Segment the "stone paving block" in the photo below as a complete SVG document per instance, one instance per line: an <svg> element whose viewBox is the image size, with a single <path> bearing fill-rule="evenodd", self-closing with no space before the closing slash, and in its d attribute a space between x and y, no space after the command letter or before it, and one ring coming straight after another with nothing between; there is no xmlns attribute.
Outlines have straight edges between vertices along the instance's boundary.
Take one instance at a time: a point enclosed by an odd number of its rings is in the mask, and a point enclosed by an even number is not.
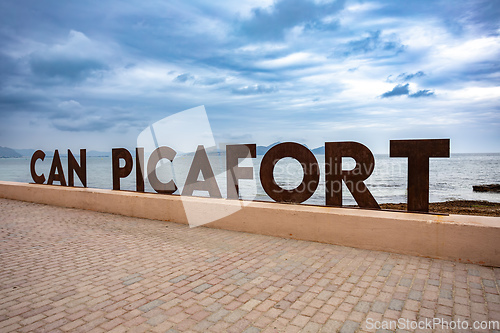
<svg viewBox="0 0 500 333"><path fill-rule="evenodd" d="M141 274L139 273L135 273L131 275L130 275L120 278L120 280L124 281L128 280L141 276Z"/></svg>
<svg viewBox="0 0 500 333"><path fill-rule="evenodd" d="M212 287L212 285L208 283L204 283L192 289L192 292L199 294L208 289L211 287Z"/></svg>
<svg viewBox="0 0 500 333"><path fill-rule="evenodd" d="M389 307L389 309L399 311L401 311L404 305L404 301L396 299L394 299L390 302Z"/></svg>
<svg viewBox="0 0 500 333"><path fill-rule="evenodd" d="M354 309L359 312L367 313L370 309L371 304L369 302L361 301L356 305Z"/></svg>
<svg viewBox="0 0 500 333"><path fill-rule="evenodd" d="M0 281L7 287L0 289L0 331L107 332L237 332L366 332L365 319L390 320L440 317L444 319L463 318L467 320L500 320L500 269L488 267L300 241L207 228L194 228L169 222L155 221L0 199ZM22 233L24 237L5 237Z"/></svg>
<svg viewBox="0 0 500 333"><path fill-rule="evenodd" d="M388 306L386 302L376 301L372 304L372 311L375 312L379 313L383 313L386 311L387 307Z"/></svg>
<svg viewBox="0 0 500 333"><path fill-rule="evenodd" d="M438 286L440 285L440 281L437 279L430 279L426 282L430 285L434 286Z"/></svg>
<svg viewBox="0 0 500 333"><path fill-rule="evenodd" d="M451 290L441 290L440 293L439 297L444 298L451 300L453 298L453 294Z"/></svg>
<svg viewBox="0 0 500 333"><path fill-rule="evenodd" d="M345 321L341 328L339 332L342 333L355 333L359 326L359 323L353 321L347 320L349 321Z"/></svg>
<svg viewBox="0 0 500 333"><path fill-rule="evenodd" d="M244 333L258 333L262 331L259 328L251 326L252 327L249 327L242 332Z"/></svg>
<svg viewBox="0 0 500 333"><path fill-rule="evenodd" d="M408 295L408 298L412 300L419 301L422 299L422 293L421 291L411 290Z"/></svg>
<svg viewBox="0 0 500 333"><path fill-rule="evenodd" d="M135 283L143 280L145 278L138 276L130 279L128 279L123 282L124 285L129 286Z"/></svg>
<svg viewBox="0 0 500 333"><path fill-rule="evenodd" d="M144 312L147 312L165 303L163 300L158 299L153 301L152 301L139 307L138 309Z"/></svg>
<svg viewBox="0 0 500 333"><path fill-rule="evenodd" d="M184 275L181 275L177 277L170 280L168 281L171 283L177 283L188 278L190 276L182 274Z"/></svg>
<svg viewBox="0 0 500 333"><path fill-rule="evenodd" d="M219 310L208 317L207 320L208 320L212 322L217 322L221 320L227 315L231 312L225 309L221 309Z"/></svg>

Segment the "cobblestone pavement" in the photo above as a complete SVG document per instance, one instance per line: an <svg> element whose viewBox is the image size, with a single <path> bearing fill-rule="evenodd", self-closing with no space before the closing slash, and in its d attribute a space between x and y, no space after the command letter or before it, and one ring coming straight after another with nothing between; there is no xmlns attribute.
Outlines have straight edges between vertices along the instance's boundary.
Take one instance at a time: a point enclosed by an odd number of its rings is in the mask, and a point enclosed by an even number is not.
<svg viewBox="0 0 500 333"><path fill-rule="evenodd" d="M191 229L185 225L0 199L0 332L7 332L272 332L334 332L375 331L367 326L378 321L388 323L397 319L421 320L437 318L476 321L500 320L500 269L302 241L199 227Z"/></svg>

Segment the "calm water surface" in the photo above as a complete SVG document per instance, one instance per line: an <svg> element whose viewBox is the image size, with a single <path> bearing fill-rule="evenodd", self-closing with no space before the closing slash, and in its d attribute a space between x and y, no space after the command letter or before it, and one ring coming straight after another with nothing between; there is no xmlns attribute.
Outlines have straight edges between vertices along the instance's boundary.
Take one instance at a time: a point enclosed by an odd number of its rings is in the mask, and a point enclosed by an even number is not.
<svg viewBox="0 0 500 333"><path fill-rule="evenodd" d="M486 200L494 202L500 202L500 193L477 193L472 191L472 185L500 183L500 154L454 154L449 158L434 158L430 160L430 201L434 202L458 199L475 200ZM386 155L375 155L375 171L365 182L378 203L393 203L406 202L407 174L407 160L403 158L390 158ZM112 188L111 157L87 157L87 169L88 187L107 189ZM30 174L30 158L0 158L0 180L23 182L32 182ZM240 180L240 194L243 199L271 201L261 186L258 173L262 156L258 156L256 159L243 161L243 166L250 166L253 162L254 170L254 180ZM275 167L275 177L278 184L285 188L294 188L302 181L302 170L299 163L292 159L283 159ZM172 176L180 189L185 181L193 156L177 156L174 160L173 167L168 163L159 166L159 180L168 181ZM226 176L223 171L225 166L225 156L209 156L222 196L226 198ZM325 205L324 168L324 155L317 155L317 159L321 166L321 174L320 183L314 195L304 203L318 205ZM48 177L52 158L46 157L45 161L37 161L37 173L43 173ZM122 189L135 190L135 171L128 178L122 179L121 184ZM345 204L356 204L344 184L343 199ZM347 158L344 162L344 169L351 169L354 165L354 161ZM61 157L65 173L67 173L67 158ZM146 191L150 192L154 191L146 180ZM207 196L206 192L195 192L194 195ZM80 184L78 179L75 175L76 185Z"/></svg>

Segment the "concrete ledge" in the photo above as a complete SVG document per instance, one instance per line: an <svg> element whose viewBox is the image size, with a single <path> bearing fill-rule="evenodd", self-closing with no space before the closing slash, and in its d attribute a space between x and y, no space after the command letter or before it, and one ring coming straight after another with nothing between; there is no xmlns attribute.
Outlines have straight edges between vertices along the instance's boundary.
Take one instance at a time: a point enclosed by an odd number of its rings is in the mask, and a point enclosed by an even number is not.
<svg viewBox="0 0 500 333"><path fill-rule="evenodd" d="M184 207L189 207L189 219L196 215L205 216L219 216L227 212L232 214L205 225L209 227L334 244L373 250L377 250L500 267L500 217L492 217L456 215L445 216L340 208L290 205L262 202L245 202L233 200L200 198L95 189L31 184L0 181L0 197L59 206L83 209L143 218L169 221L187 224L188 220Z"/></svg>

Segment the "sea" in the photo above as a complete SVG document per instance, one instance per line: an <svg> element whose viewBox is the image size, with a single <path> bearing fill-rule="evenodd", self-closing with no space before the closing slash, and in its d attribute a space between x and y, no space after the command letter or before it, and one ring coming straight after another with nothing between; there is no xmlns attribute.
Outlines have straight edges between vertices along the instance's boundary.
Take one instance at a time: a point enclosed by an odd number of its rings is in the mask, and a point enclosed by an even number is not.
<svg viewBox="0 0 500 333"><path fill-rule="evenodd" d="M500 184L500 153L492 154L452 154L450 158L430 158L429 187L430 202L438 202L452 200L484 200L492 202L500 202L500 193L473 192L473 185ZM407 158L391 158L387 155L375 155L375 168L373 174L364 182L378 203L403 203L407 201ZM110 157L87 157L87 187L91 188L112 189L112 166ZM239 184L241 200L272 201L260 185L259 170L263 155L256 158L242 160L239 166L253 166L254 180L240 180ZM21 158L0 158L0 180L33 183L30 172L30 156ZM178 187L182 190L193 156L176 156L173 163L160 161L157 166L158 178L164 182L174 179ZM301 166L295 159L285 158L276 164L274 172L275 181L284 189L294 189L302 180L303 175ZM223 197L226 197L225 155L210 155L209 159L219 188ZM315 192L304 204L317 205L325 205L325 185L324 178L325 168L325 155L316 155L321 171L320 182ZM47 156L44 161L38 160L36 164L37 173L44 173L47 179L50 169L52 158ZM135 191L135 174L133 170L128 177L121 180L121 189ZM343 204L348 205L356 205L355 201L344 184L343 193ZM355 166L354 160L347 158L343 160L343 169L349 170ZM67 157L61 157L64 172L67 180ZM205 197L209 194L204 191L195 191L192 195ZM155 193L146 179L146 192ZM75 186L82 186L75 174Z"/></svg>

